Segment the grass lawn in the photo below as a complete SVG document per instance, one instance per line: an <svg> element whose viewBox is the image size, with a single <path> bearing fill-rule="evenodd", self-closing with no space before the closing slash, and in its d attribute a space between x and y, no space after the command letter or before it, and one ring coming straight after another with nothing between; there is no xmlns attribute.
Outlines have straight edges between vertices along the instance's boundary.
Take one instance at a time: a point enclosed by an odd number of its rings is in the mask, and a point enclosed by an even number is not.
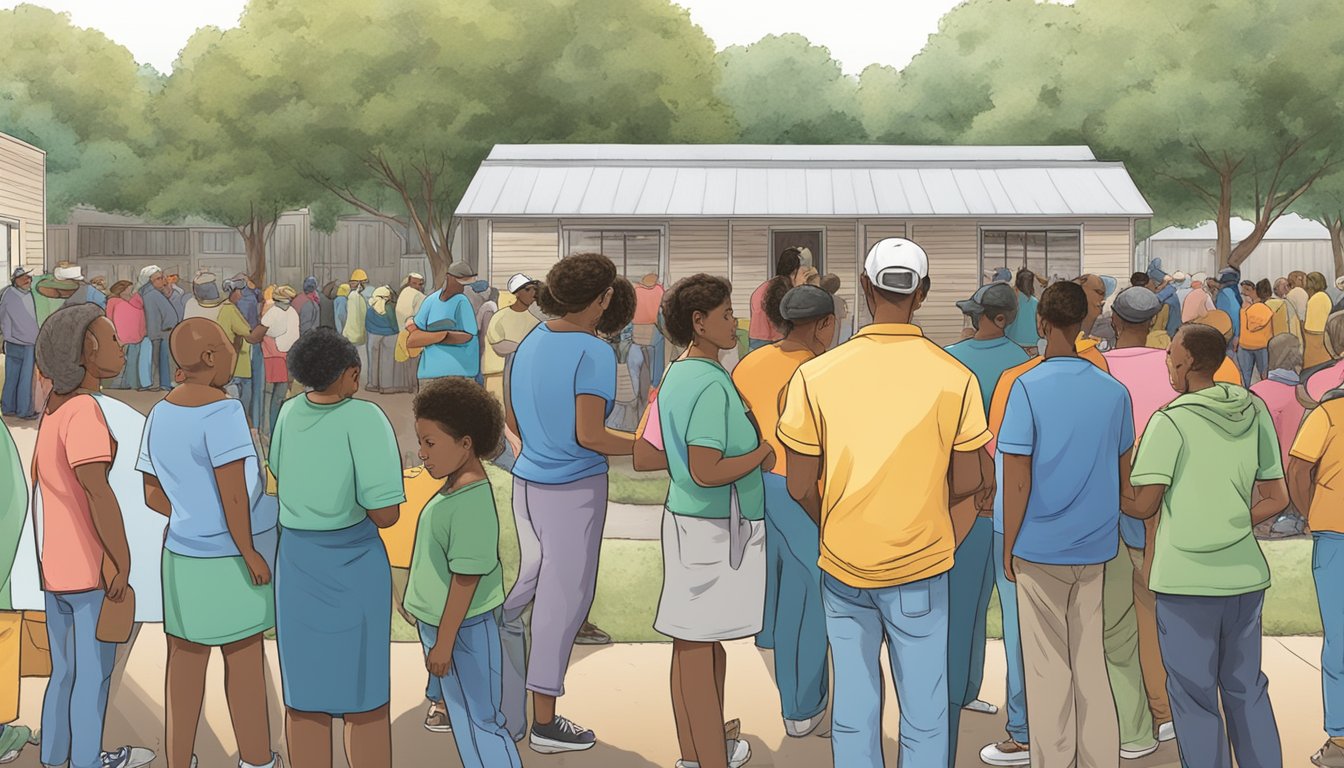
<svg viewBox="0 0 1344 768"><path fill-rule="evenodd" d="M616 503L662 506L666 499L670 480L664 472L639 473L636 477L618 470L614 470L609 473L609 501Z"/></svg>

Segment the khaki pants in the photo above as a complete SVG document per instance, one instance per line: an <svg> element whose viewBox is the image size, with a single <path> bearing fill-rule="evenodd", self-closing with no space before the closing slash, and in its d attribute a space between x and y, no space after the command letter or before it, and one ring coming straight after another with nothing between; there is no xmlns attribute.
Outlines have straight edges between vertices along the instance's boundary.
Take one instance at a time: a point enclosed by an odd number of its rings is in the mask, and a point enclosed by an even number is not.
<svg viewBox="0 0 1344 768"><path fill-rule="evenodd" d="M18 611L0 611L0 726L17 720L19 714L21 638L23 613Z"/></svg>
<svg viewBox="0 0 1344 768"><path fill-rule="evenodd" d="M1144 551L1126 548L1133 566L1133 584L1134 604L1139 633L1139 650L1140 662L1149 709L1156 727L1173 721L1166 687L1166 673L1159 644L1156 614L1156 597L1149 587L1150 569L1144 558ZM1152 532L1154 527L1149 520L1148 548L1154 545Z"/></svg>
<svg viewBox="0 0 1344 768"><path fill-rule="evenodd" d="M1120 547L1116 557L1105 565L1103 609L1104 619L1104 647L1110 682L1118 717L1121 748L1139 752L1156 745L1155 732L1141 668L1139 631L1134 595L1134 569L1127 548Z"/></svg>
<svg viewBox="0 0 1344 768"><path fill-rule="evenodd" d="M1073 566L1041 565L1014 558L1026 683L1031 762L1034 768L1118 768L1119 729L1103 649L1103 596L1104 564Z"/></svg>

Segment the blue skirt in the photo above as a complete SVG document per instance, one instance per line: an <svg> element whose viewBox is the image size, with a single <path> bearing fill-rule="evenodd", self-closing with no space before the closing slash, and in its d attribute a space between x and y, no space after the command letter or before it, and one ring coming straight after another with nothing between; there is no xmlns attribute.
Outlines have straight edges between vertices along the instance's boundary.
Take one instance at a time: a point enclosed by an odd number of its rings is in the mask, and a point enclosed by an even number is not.
<svg viewBox="0 0 1344 768"><path fill-rule="evenodd" d="M354 526L334 531L310 531L281 528L274 582L276 626L284 701L289 709L335 716L372 711L390 703L390 661L391 575L387 553L372 521L367 518Z"/></svg>

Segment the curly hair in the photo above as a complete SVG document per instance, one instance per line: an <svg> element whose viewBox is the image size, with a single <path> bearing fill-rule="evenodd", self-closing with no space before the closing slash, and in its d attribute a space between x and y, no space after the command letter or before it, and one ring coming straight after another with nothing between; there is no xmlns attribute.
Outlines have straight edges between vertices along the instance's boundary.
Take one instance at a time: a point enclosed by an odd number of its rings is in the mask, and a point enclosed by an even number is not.
<svg viewBox="0 0 1344 768"><path fill-rule="evenodd" d="M783 298L793 287L792 281L786 274L771 279L768 283L762 304L763 310L770 324L787 336L789 324L782 318L781 307Z"/></svg>
<svg viewBox="0 0 1344 768"><path fill-rule="evenodd" d="M731 299L732 285L725 279L707 274L701 273L684 278L676 283L666 294L663 301L663 309L665 328L668 336L677 346L686 347L692 342L694 335L692 319L695 312L708 313ZM776 318L778 315L778 301L775 306Z"/></svg>
<svg viewBox="0 0 1344 768"><path fill-rule="evenodd" d="M472 438L473 451L478 458L488 458L496 452L504 427L504 413L501 403L473 380L459 377L434 379L414 397L413 410L415 418L436 422L450 435L459 440L468 436Z"/></svg>
<svg viewBox="0 0 1344 768"><path fill-rule="evenodd" d="M537 302L543 312L552 317L560 317L585 310L609 288L613 290L611 301L598 322L597 333L609 337L616 335L632 321L635 307L635 292L632 284L620 274L610 259L599 253L577 253L561 260L548 272L546 280L538 285Z"/></svg>
<svg viewBox="0 0 1344 768"><path fill-rule="evenodd" d="M1043 291L1038 304L1038 315L1055 328L1063 329L1080 325L1087 316L1088 302L1084 288L1078 282L1059 282L1050 286Z"/></svg>
<svg viewBox="0 0 1344 768"><path fill-rule="evenodd" d="M322 391L333 385L350 367L359 368L361 364L356 346L332 328L320 327L300 337L289 351L287 357L287 366L291 377L305 386L317 391Z"/></svg>
<svg viewBox="0 0 1344 768"><path fill-rule="evenodd" d="M35 345L36 367L52 381L54 393L62 395L69 394L80 387L84 380L86 372L83 363L84 341L90 327L99 317L105 317L104 311L94 303L86 303L70 305L57 310L41 325Z"/></svg>
<svg viewBox="0 0 1344 768"><path fill-rule="evenodd" d="M1178 334L1179 344L1193 357L1192 370L1210 373L1217 372L1226 357L1227 343L1225 336L1216 328L1196 323L1191 323L1182 327Z"/></svg>

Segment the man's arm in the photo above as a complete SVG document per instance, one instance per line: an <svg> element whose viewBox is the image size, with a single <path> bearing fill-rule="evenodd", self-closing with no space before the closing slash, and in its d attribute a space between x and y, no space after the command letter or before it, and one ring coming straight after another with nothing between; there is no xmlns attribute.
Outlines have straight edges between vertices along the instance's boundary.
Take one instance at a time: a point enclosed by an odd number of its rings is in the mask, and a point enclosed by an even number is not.
<svg viewBox="0 0 1344 768"><path fill-rule="evenodd" d="M110 462L95 462L74 467L76 477L89 501L92 520L99 540L116 573L107 587L107 596L115 602L119 602L124 596L130 573L130 555L120 508L115 494L108 480Z"/></svg>
<svg viewBox="0 0 1344 768"><path fill-rule="evenodd" d="M646 440L641 438L635 440L633 447L633 467L638 471L649 471L666 470L668 466L666 454L655 447Z"/></svg>
<svg viewBox="0 0 1344 768"><path fill-rule="evenodd" d="M149 474L143 474L144 499L147 507L156 512L166 517L171 517L171 503L157 477Z"/></svg>
<svg viewBox="0 0 1344 768"><path fill-rule="evenodd" d="M254 344L259 344L265 337L268 330L267 326L259 324L248 333L247 340L248 342Z"/></svg>
<svg viewBox="0 0 1344 768"><path fill-rule="evenodd" d="M1299 513L1305 517L1309 511L1314 497L1314 481L1313 474L1316 469L1316 464L1295 457L1289 457L1286 476L1287 486L1290 500Z"/></svg>
<svg viewBox="0 0 1344 768"><path fill-rule="evenodd" d="M1014 546L1024 520L1032 484L1032 457L1028 455L1004 454L1003 460L1004 532L1004 568L1006 577L1015 583L1016 578L1012 563Z"/></svg>
<svg viewBox="0 0 1344 768"><path fill-rule="evenodd" d="M787 488L790 495L805 511L816 525L820 527L821 497L819 483L823 466L822 456L802 454L786 446L787 464Z"/></svg>
<svg viewBox="0 0 1344 768"><path fill-rule="evenodd" d="M1255 488L1260 498L1252 507L1251 512L1252 524L1257 525L1273 518L1283 512L1289 501L1289 495L1287 485L1282 477L1277 479L1256 481Z"/></svg>
<svg viewBox="0 0 1344 768"><path fill-rule="evenodd" d="M452 331L430 332L422 330L411 321L408 325L407 347L412 349L428 347L438 344L460 345L468 343L475 337L471 334L463 331Z"/></svg>

